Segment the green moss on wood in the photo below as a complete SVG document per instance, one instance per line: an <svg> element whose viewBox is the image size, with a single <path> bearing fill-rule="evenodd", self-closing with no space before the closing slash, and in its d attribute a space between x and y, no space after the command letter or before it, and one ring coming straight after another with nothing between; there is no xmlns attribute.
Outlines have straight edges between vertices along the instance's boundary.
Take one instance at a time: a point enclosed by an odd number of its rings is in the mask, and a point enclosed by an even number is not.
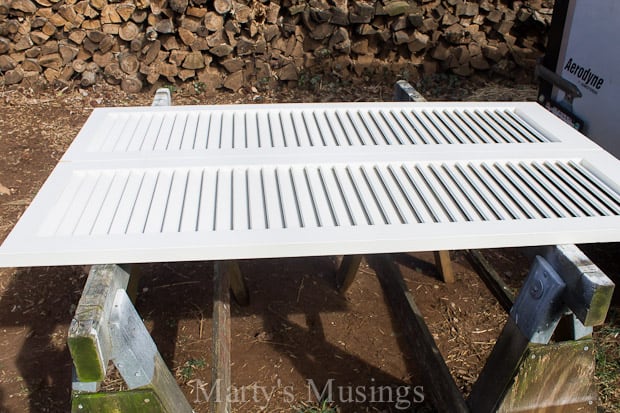
<svg viewBox="0 0 620 413"><path fill-rule="evenodd" d="M105 377L105 373L100 361L95 341L89 337L69 337L68 342L69 349L72 356L78 379L82 382L97 382L102 381Z"/></svg>
<svg viewBox="0 0 620 413"><path fill-rule="evenodd" d="M158 398L151 389L141 389L121 392L107 393L74 393L72 400L72 413L173 413L171 412L165 412Z"/></svg>
<svg viewBox="0 0 620 413"><path fill-rule="evenodd" d="M599 288L593 296L588 311L587 319L585 320L584 325L588 326L599 325L604 323L609 309L613 294L614 285L603 288Z"/></svg>

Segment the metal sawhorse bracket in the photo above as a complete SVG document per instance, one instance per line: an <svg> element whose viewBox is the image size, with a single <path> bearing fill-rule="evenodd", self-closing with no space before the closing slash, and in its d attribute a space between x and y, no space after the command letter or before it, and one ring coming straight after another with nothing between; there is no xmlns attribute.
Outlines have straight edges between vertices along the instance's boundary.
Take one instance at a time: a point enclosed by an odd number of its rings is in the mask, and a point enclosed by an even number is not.
<svg viewBox="0 0 620 413"><path fill-rule="evenodd" d="M596 412L597 389L594 380L594 345L591 335L593 326L602 324L608 311L615 284L573 244L549 247L528 249L528 255L535 255L534 264L523 287L510 312L510 316L469 397L468 404L473 412L495 412L532 411L543 407L552 408L556 411L577 411ZM557 328L562 318L569 322L563 338ZM550 343L555 332L556 340Z"/></svg>
<svg viewBox="0 0 620 413"><path fill-rule="evenodd" d="M115 265L94 265L91 270L69 331L68 343L74 365L72 412L168 412L191 413L192 409L167 367L129 297L126 290L130 275L126 267ZM98 391L100 384L105 378L110 359L124 379L129 391L103 393Z"/></svg>
<svg viewBox="0 0 620 413"><path fill-rule="evenodd" d="M419 356L419 370L422 380L428 387L435 406L440 411L481 413L502 412L534 412L546 407L555 412L596 412L597 392L594 377L594 344L591 337L592 327L603 323L610 304L614 286L613 282L603 273L574 245L563 245L533 250L537 254L527 279L510 312L510 316L466 402L459 391L412 295L406 286L399 269L389 255L371 255L366 258L376 272L392 312L401 326L403 336ZM357 257L345 257L340 270L342 274L353 271L353 266L359 262ZM558 326L562 318L570 320L569 339L561 338ZM556 342L549 342L555 333Z"/></svg>

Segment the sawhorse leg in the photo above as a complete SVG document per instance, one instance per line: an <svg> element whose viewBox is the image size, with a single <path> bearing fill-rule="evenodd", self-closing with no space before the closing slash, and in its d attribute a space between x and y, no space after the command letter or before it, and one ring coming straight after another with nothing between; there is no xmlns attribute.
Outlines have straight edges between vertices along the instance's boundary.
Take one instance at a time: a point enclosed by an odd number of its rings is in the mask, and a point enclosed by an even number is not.
<svg viewBox="0 0 620 413"><path fill-rule="evenodd" d="M129 279L129 273L119 265L94 265L91 270L69 331L68 343L75 369L75 377L73 385L72 412L122 412L143 411L169 413L191 413L192 409L177 384L158 351L141 318L135 309L126 291ZM100 384L105 378L109 360L111 360L123 378L129 390L120 392L106 393L98 392Z"/></svg>
<svg viewBox="0 0 620 413"><path fill-rule="evenodd" d="M363 257L362 255L344 255L336 273L336 289L342 294L348 290L354 281ZM451 260L450 261L449 250L434 251L436 265L441 276L444 282L448 284L454 283L455 279L454 278Z"/></svg>
<svg viewBox="0 0 620 413"><path fill-rule="evenodd" d="M339 293L343 294L349 289L355 279L355 278L363 257L362 255L344 255L339 267L336 273L336 287Z"/></svg>
<svg viewBox="0 0 620 413"><path fill-rule="evenodd" d="M247 305L249 301L249 293L244 281L237 261L217 261L214 265L213 333L212 362L212 376L213 396L210 402L210 412L215 413L230 413L232 408L230 398L228 394L231 384L231 330L230 299L231 292L239 305Z"/></svg>
<svg viewBox="0 0 620 413"><path fill-rule="evenodd" d="M604 323L615 285L574 245L563 245L536 249L533 253L538 255L525 283L510 312L510 317L470 394L468 405L473 413L533 411L543 406L555 412L595 412L597 395L594 374L595 367L592 336L592 326ZM562 317L566 318L567 312L571 326L570 339L549 343Z"/></svg>

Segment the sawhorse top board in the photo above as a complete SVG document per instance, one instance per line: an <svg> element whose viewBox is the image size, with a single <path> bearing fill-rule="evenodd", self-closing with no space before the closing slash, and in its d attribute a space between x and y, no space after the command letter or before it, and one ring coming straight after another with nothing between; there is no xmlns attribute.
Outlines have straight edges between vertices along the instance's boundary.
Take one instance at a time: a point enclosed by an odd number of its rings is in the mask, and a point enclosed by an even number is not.
<svg viewBox="0 0 620 413"><path fill-rule="evenodd" d="M620 161L534 103L397 103L362 103L107 108L96 109L0 249L0 266L39 266L208 260L376 253L620 241Z"/></svg>

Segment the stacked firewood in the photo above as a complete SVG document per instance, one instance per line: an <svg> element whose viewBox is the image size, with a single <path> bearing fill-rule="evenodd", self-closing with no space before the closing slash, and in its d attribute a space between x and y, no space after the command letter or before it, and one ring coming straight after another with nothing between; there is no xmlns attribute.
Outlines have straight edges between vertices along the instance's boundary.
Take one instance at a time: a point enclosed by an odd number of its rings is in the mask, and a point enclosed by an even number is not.
<svg viewBox="0 0 620 413"><path fill-rule="evenodd" d="M192 81L211 91L223 87L234 91L248 85L271 85L280 81L299 81L308 74L329 73L344 77L361 77L381 71L417 73L431 73L448 70L460 75L469 75L477 71L493 70L508 74L519 66L528 67L541 55L551 17L553 2L549 0L414 0L120 0L0 0L0 80L6 85L43 80L53 84L79 83L84 88L102 79L129 92L137 92L150 83Z"/></svg>

